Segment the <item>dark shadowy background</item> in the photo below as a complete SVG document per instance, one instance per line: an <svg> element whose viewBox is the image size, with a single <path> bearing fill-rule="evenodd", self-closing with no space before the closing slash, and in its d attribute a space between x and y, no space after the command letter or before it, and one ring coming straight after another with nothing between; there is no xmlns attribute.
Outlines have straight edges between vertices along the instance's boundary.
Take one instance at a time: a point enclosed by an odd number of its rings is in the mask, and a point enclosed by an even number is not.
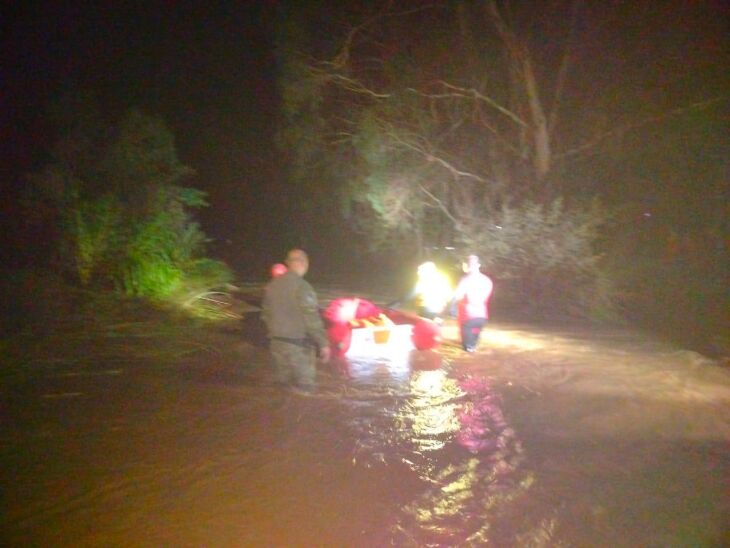
<svg viewBox="0 0 730 548"><path fill-rule="evenodd" d="M2 259L5 265L21 264L33 257L32 246L43 234L27 234L16 203L25 174L42 165L54 136L43 112L48 102L65 89L93 89L111 117L133 105L162 116L175 135L181 161L198 172L191 185L208 192L211 206L198 212L203 228L211 238L210 251L243 274L257 275L293 242L277 240L277 228L284 222L271 207L271 183L281 176L273 141L274 125L278 109L274 44L276 18L283 3L271 1L247 2L71 2L29 1L4 4L0 16L2 84L0 114L0 182L2 194ZM678 2L648 2L641 10L616 5L616 20L606 22L606 32L626 32L625 51L615 50L612 65L594 66L594 74L584 74L583 91L586 95L597 82L605 86L631 80L631 71L657 70L657 90L667 83L681 94L697 91L697 80L681 74L678 68L690 69L727 58L727 10L722 2L696 2L690 7ZM716 201L726 198L726 184L717 184L717 160L729 146L708 133L707 156L715 165L703 165L702 151L694 156L696 179L670 187L655 174L662 169L647 169L645 174L627 167L626 186L614 185L610 198L618 202L625 197L647 206L654 218L668 211L679 232L698 223L706 211L717 212ZM699 87L720 98L727 93L726 83L713 81L716 71L710 71ZM605 36L597 35L580 53L598 58ZM658 138L656 126L633 134L638 143ZM675 61L664 67L651 64L659 49ZM626 65L626 51L647 58L645 64ZM333 246L310 249L322 258L331 258ZM320 18L326 22L327 2L319 3ZM707 194L705 177L713 179L711 192ZM632 16L620 20L623 9ZM595 169L595 158L586 169ZM670 147L666 159L673 159Z"/></svg>
<svg viewBox="0 0 730 548"><path fill-rule="evenodd" d="M174 133L181 161L198 172L191 184L208 192L210 206L198 212L204 229L213 240L210 249L240 269L260 253L275 255L282 250L270 250L261 239L272 226L267 210L267 185L276 172L272 141L272 122L276 107L272 38L273 6L266 2L207 2L177 3L152 1L127 3L33 2L5 3L2 13L2 101L0 126L1 160L3 257L5 264L27 260L34 238L23 234L23 220L18 217L17 200L23 176L43 163L54 136L43 114L47 103L66 89L92 89L112 115L133 106L161 115Z"/></svg>

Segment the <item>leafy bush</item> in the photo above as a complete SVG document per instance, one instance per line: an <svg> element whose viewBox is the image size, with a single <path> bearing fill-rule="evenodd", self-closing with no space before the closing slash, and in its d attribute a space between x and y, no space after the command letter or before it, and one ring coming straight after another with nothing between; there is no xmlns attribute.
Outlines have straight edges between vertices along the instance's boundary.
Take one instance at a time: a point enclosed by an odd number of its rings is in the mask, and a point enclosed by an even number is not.
<svg viewBox="0 0 730 548"><path fill-rule="evenodd" d="M118 202L109 195L93 201L78 202L69 211L66 217L67 221L66 234L68 241L74 248L71 254L75 262L75 270L81 284L85 286L89 284L101 265L108 260L110 252L114 251L115 243L114 238L119 229L121 218L121 209Z"/></svg>
<svg viewBox="0 0 730 548"><path fill-rule="evenodd" d="M233 273L225 263L211 259L205 258L195 261L185 273L178 286L167 299L196 316L212 318L219 318L234 317L231 308L233 300L228 290L229 285L234 279Z"/></svg>
<svg viewBox="0 0 730 548"><path fill-rule="evenodd" d="M55 227L58 237L59 261L63 271L71 275L81 286L112 287L129 296L140 296L158 299L168 297L180 288L189 276L196 276L207 238L192 218L189 209L207 205L203 191L179 186L180 182L192 174L192 170L181 164L176 154L173 136L161 120L132 109L116 126L100 132L98 119L90 123L89 118L67 119L64 132L54 149L55 162L31 176L26 201L29 211L45 211L45 224Z"/></svg>
<svg viewBox="0 0 730 548"><path fill-rule="evenodd" d="M517 311L544 317L559 315L578 316L608 316L612 310L610 282L601 269L600 256L596 250L599 228L606 220L606 214L597 201L586 205L574 204L569 207L559 198L546 205L528 201L518 205L506 204L490 215L462 222L459 227L461 246L479 255L486 270L494 278L496 286L495 299Z"/></svg>

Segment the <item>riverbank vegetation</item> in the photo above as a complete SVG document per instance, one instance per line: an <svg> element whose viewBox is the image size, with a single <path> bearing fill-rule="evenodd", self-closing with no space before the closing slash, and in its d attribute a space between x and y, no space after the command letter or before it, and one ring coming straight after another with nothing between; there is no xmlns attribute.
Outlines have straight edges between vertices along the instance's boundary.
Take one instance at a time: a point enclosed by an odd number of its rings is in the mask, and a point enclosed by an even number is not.
<svg viewBox="0 0 730 548"><path fill-rule="evenodd" d="M226 263L206 257L206 235L193 217L194 209L206 206L204 191L184 185L193 175L193 170L179 162L173 136L161 119L132 108L114 121L102 114L91 97L79 94L62 97L50 112L58 134L45 163L25 179L23 198L24 239L30 245L23 266L5 271L0 286L3 308L0 318L5 373L43 369L65 361L79 366L114 363L120 360L166 363L205 349L206 328L212 322L239 318L227 286L234 276Z"/></svg>
<svg viewBox="0 0 730 548"><path fill-rule="evenodd" d="M434 249L454 248L458 256L476 252L495 281L495 307L526 318L629 321L705 350L728 352L728 292L724 289L728 260L725 199L727 139L721 120L728 99L717 94L718 84L727 82L721 59L710 49L699 62L672 55L675 37L640 18L657 16L631 7L586 6L576 2L558 2L549 7L515 6L489 1L372 7L361 2L323 11L312 5L283 7L277 35L278 81L282 103L278 140L281 159L286 159L287 184L295 183L290 218L325 231L336 215L360 238L361 249L377 250L382 264L405 264L411 269ZM333 214L317 217L311 213L318 208Z"/></svg>
<svg viewBox="0 0 730 548"><path fill-rule="evenodd" d="M270 68L277 87L270 134L261 135L261 152L247 176L234 179L246 192L226 193L216 180L197 181L194 170L179 159L173 133L161 118L137 109L99 104L84 90L64 94L45 115L51 143L23 184L23 207L17 211L17 269L6 276L8 330L46 321L35 317L34 295L57 282L79 294L138 300L218 315L229 301L226 286L240 276L263 282L272 263L280 261L291 246L305 247L313 259L309 279L320 285L361 287L397 298L409 290L418 262L450 249L441 265L457 277L463 255L476 252L495 283L494 318L548 321L606 321L636 324L703 352L730 355L727 278L727 138L721 113L728 102L715 92L728 82L717 52L691 34L683 37L698 49L697 59L675 55L675 36L640 18L657 16L633 6L592 6L562 1L540 10L489 1L420 4L402 9L388 2L379 9L357 2L325 9L317 3L282 6L272 13L271 34L276 47ZM209 198L198 186L216 190L228 217L215 218L217 232L236 241L217 242L218 255L208 251L208 238L197 220ZM14 297L23 295L28 314L15 315ZM699 17L704 13L687 6L685 15ZM596 35L604 46L594 50Z"/></svg>

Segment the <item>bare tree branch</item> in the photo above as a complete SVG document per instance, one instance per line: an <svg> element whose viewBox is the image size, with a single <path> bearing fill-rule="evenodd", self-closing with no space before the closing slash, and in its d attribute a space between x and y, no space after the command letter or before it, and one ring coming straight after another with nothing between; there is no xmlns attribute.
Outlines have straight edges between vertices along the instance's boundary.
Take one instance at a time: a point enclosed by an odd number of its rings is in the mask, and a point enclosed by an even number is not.
<svg viewBox="0 0 730 548"><path fill-rule="evenodd" d="M512 29L504 20L494 0L490 0L485 6L488 16L494 25L511 58L512 69L521 81L522 91L526 97L530 115L530 130L528 136L532 142L532 150L533 168L538 179L543 179L550 170L552 156L546 116L539 94L539 87L532 65L531 56L526 46L515 34Z"/></svg>
<svg viewBox="0 0 730 548"><path fill-rule="evenodd" d="M348 32L342 47L333 60L326 63L331 65L336 69L340 70L347 66L349 62L351 49L356 35L375 22L384 16L384 15L392 6L393 0L388 0L381 10L375 15L354 27Z"/></svg>
<svg viewBox="0 0 730 548"><path fill-rule="evenodd" d="M406 88L406 90L424 97L437 99L459 97L470 97L484 102L491 106L509 118L520 126L527 127L528 124L513 112L502 106L494 100L484 95L475 89L459 87L444 81L438 81L437 83L450 90L457 93L429 94L413 88Z"/></svg>
<svg viewBox="0 0 730 548"><path fill-rule="evenodd" d="M452 222L456 223L457 220L451 213L441 200L440 200L427 189L423 185L419 184L419 190L428 196L435 204Z"/></svg>
<svg viewBox="0 0 730 548"><path fill-rule="evenodd" d="M578 8L581 0L573 0L571 7L571 17L568 35L558 72L552 107L548 117L548 134L552 136L555 126L565 84L567 78L567 74L570 62L573 39L577 22Z"/></svg>
<svg viewBox="0 0 730 548"><path fill-rule="evenodd" d="M441 157L437 156L435 152L423 149L423 148L405 140L396 132L391 130L387 130L388 136L396 142L403 146L420 154L430 163L436 163L440 165L450 172L455 181L461 178L470 178L488 184L488 180L474 173L460 170Z"/></svg>
<svg viewBox="0 0 730 548"><path fill-rule="evenodd" d="M380 99L389 98L393 95L389 93L380 93L369 88L357 80L337 73L326 73L326 77L330 80L337 83L344 89L360 94L368 95Z"/></svg>
<svg viewBox="0 0 730 548"><path fill-rule="evenodd" d="M423 5L410 9L399 11L391 11L394 1L392 0L387 0L381 9L374 15L351 29L350 29L340 50L333 60L326 63L340 70L348 65L354 40L357 35L381 19L388 17L398 17L405 16L438 7L437 4L429 4Z"/></svg>

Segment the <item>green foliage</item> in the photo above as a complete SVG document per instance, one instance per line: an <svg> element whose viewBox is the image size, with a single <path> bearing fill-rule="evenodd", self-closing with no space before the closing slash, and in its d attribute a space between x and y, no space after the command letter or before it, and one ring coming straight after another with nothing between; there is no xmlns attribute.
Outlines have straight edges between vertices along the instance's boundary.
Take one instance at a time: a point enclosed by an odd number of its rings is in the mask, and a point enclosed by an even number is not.
<svg viewBox="0 0 730 548"><path fill-rule="evenodd" d="M384 122L382 110L392 110L393 104L363 110L351 144L356 160L357 172L352 174L347 189L350 205L356 204L358 229L368 234L372 242L394 242L402 246L411 247L410 252L417 255L426 243L450 242L453 233L452 220L448 218L449 193L449 176L424 158L425 154L419 147L420 138L406 127L394 127ZM395 101L410 119L409 127L418 127L425 132L431 131L428 120L423 119L413 108L412 100Z"/></svg>
<svg viewBox="0 0 730 548"><path fill-rule="evenodd" d="M87 129L100 127L101 122L88 115L79 115L78 121L68 114L60 128L65 131L54 148L54 163L30 177L26 201L29 212L41 210L46 222L57 227L60 266L83 286L111 286L127 295L164 299L182 286L189 272L195 272L204 251L206 238L198 224L192 220L189 209L207 205L203 191L178 185L193 171L180 163L175 149L173 136L160 119L131 110L116 124L103 131ZM107 137L93 140L92 135Z"/></svg>
<svg viewBox="0 0 730 548"><path fill-rule="evenodd" d="M186 277L188 287L200 289L211 288L219 288L233 281L233 273L226 264L220 261L207 258L202 258L195 261L187 272Z"/></svg>
<svg viewBox="0 0 730 548"><path fill-rule="evenodd" d="M112 191L129 199L144 199L144 194L158 186L174 185L193 174L191 169L181 164L177 156L173 136L162 120L133 109L128 112L120 122L115 133L115 137L106 149L99 168L104 173L104 181Z"/></svg>
<svg viewBox="0 0 730 548"><path fill-rule="evenodd" d="M377 250L402 245L402 255L412 255L427 246L457 244L481 254L498 282L497 300L510 295L510 304L534 314L567 314L612 317L615 312L651 308L658 324L673 312L670 296L647 281L666 269L661 254L634 242L632 229L621 223L606 224L606 213L598 206L567 202L567 196L583 199L596 195L613 208L627 201L641 202L679 233L693 232L692 239L721 243L704 255L726 266L726 133L721 112L728 102L714 93L708 82L727 82L724 59L702 48L702 64L675 54L675 47L651 50L652 70L647 71L647 50L634 46L656 31L644 25L615 26L603 35L610 47L590 53L596 34L605 31L605 21L635 21L637 17L657 17L628 3L586 10L573 1L552 3L537 21L529 7L499 2L438 2L403 11L391 2L377 8L364 3L334 5L301 17L282 17L280 89L288 115L281 121L292 183L313 182L328 188L312 201L339 191L342 216ZM714 279L726 280L694 252L683 256L695 270L685 310L709 311L720 293ZM654 44L666 44L680 29L663 27ZM681 289L679 270L667 274L669 287Z"/></svg>
<svg viewBox="0 0 730 548"><path fill-rule="evenodd" d="M73 254L76 263L75 267L80 283L85 286L89 284L95 271L109 258L109 253L114 247L114 236L119 229L121 212L118 202L110 196L106 196L94 201L79 201L68 217L67 237L76 247Z"/></svg>
<svg viewBox="0 0 730 548"><path fill-rule="evenodd" d="M186 271L181 284L169 295L167 299L196 316L217 319L228 318L232 317L230 308L232 301L228 292L228 286L233 280L233 274L226 264L219 261L206 258L202 258L194 261L190 264L190 268Z"/></svg>
<svg viewBox="0 0 730 548"><path fill-rule="evenodd" d="M474 220L461 226L461 246L480 255L486 269L498 281L499 291L508 294L502 298L521 311L536 315L608 316L612 310L610 284L602 269L596 246L600 228L606 223L607 214L596 200L588 205L576 204L567 205L559 198L545 206L530 201L517 205L505 204L491 216Z"/></svg>
<svg viewBox="0 0 730 548"><path fill-rule="evenodd" d="M160 299L166 297L179 286L182 278L182 273L180 269L162 257L143 253L136 253L133 248L129 253L121 280L121 287L125 294L132 296L143 296Z"/></svg>

